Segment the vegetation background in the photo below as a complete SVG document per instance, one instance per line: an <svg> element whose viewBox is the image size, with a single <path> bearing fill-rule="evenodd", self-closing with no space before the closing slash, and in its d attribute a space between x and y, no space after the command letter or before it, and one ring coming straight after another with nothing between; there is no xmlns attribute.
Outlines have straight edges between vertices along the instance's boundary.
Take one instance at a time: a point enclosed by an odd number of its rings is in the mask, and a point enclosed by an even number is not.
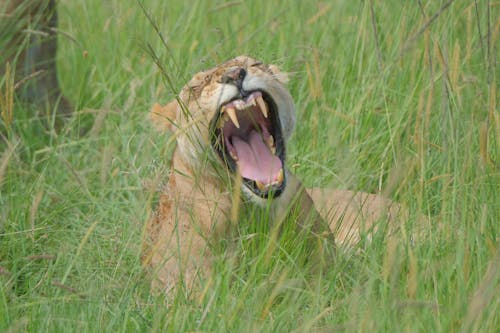
<svg viewBox="0 0 500 333"><path fill-rule="evenodd" d="M63 91L76 107L73 116L61 131L53 130L53 109L36 109L9 97L15 83L3 77L0 82L1 131L0 154L0 332L121 331L321 332L344 331L397 332L500 331L500 117L496 100L498 94L497 67L500 26L498 1L477 0L359 1L176 1L144 0L144 12L138 1L60 0L59 5L59 74ZM152 130L145 118L153 102L167 103L194 73L244 53L269 63L276 63L292 74L289 87L297 105L299 126L289 146L289 163L306 184L383 193L407 206L412 218L402 224L402 237L362 242L355 251L340 253L329 271L310 278L298 262L308 254L302 248L292 249L280 243L273 247L257 215L243 220L236 248L239 264L216 258L216 271L201 294L191 295L181 290L173 297L151 294L140 264L141 237L156 196L155 180L164 178L173 142ZM421 237L413 243L409 236L418 213L429 217ZM152 53L157 55L166 70L163 74L154 63ZM173 80L169 86L164 74Z"/></svg>

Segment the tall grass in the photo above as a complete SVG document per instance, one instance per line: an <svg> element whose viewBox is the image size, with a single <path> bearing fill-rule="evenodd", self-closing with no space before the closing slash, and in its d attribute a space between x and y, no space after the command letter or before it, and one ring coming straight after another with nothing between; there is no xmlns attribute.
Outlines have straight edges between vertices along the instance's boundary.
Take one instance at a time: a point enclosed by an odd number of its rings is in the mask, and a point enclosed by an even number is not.
<svg viewBox="0 0 500 333"><path fill-rule="evenodd" d="M136 1L64 1L59 1L60 39L58 59L62 87L75 106L74 116L63 131L57 133L49 128L42 112L15 100L9 125L2 119L0 167L0 331L230 331L234 332L429 331L498 331L500 327L500 240L500 117L496 101L498 40L500 31L498 3L491 1L341 1L317 3L313 1L218 1L143 1L167 43L166 48ZM156 198L155 179L166 177L172 145L168 137L152 131L145 117L153 102L167 103L195 72L212 66L241 53L278 65L291 73L290 89L298 110L298 126L288 149L288 163L307 185L345 188L384 194L408 207L411 217L402 228L411 232L417 214L428 216L422 236L413 244L405 232L398 238L375 237L372 243L361 242L355 254L340 252L329 270L311 277L301 263L308 254L284 235L273 242L264 212L250 210L241 217L237 240L216 255L214 273L197 296L180 291L174 298L151 294L140 261L142 229ZM148 46L158 54L174 86L170 88L148 53ZM11 89L3 79L0 97Z"/></svg>

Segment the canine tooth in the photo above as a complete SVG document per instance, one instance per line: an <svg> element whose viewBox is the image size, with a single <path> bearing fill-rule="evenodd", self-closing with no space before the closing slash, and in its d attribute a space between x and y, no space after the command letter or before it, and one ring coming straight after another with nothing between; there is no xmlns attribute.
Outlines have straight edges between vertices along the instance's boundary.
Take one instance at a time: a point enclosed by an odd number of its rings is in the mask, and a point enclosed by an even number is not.
<svg viewBox="0 0 500 333"><path fill-rule="evenodd" d="M259 96L256 98L257 104L258 104L260 109L266 119L268 116L268 111L267 106L262 97L263 96Z"/></svg>
<svg viewBox="0 0 500 333"><path fill-rule="evenodd" d="M240 125L237 118L236 114L235 109L231 107L227 107L225 110L225 111L228 115L231 120L238 129L240 128Z"/></svg>

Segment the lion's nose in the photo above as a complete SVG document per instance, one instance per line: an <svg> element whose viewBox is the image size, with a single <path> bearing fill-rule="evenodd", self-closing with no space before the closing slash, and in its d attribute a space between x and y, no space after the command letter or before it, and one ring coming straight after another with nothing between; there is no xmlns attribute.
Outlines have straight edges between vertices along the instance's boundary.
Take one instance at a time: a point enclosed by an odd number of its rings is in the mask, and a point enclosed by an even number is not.
<svg viewBox="0 0 500 333"><path fill-rule="evenodd" d="M241 68L237 68L229 70L222 76L222 83L227 84L231 84L235 85L240 91L242 88L242 84L245 77L247 73L245 69Z"/></svg>

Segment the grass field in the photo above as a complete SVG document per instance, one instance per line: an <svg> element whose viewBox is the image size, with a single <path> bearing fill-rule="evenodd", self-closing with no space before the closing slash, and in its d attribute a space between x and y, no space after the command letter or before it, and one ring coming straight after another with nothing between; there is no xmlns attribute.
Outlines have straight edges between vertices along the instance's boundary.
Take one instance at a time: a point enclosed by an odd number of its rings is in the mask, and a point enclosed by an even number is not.
<svg viewBox="0 0 500 333"><path fill-rule="evenodd" d="M500 116L496 100L498 93L498 42L500 34L499 1L428 1L233 1L143 1L166 43L166 47L138 3L132 0L80 1L60 0L59 7L60 28L58 63L61 85L77 110L63 131L51 131L52 109L36 110L17 101L2 104L0 130L6 137L0 144L0 332L134 331L301 332L365 331L372 332L499 332L500 324ZM242 216L235 252L240 259L236 266L232 260L216 259L216 271L203 292L191 297L180 291L174 298L150 294L148 281L141 268L140 257L142 230L157 195L150 184L168 169L171 144L167 136L157 134L145 119L153 102L167 103L193 74L242 53L279 66L292 74L289 87L297 107L298 126L288 148L289 164L306 184L382 193L408 207L411 218L402 227L401 237L360 243L356 253L339 253L330 270L311 278L301 265L306 251L288 245L285 237L272 253L264 217L257 215ZM421 238L413 245L408 236L418 213L429 217ZM175 87L169 87L148 50L155 50ZM10 83L1 77L0 97L4 98Z"/></svg>

